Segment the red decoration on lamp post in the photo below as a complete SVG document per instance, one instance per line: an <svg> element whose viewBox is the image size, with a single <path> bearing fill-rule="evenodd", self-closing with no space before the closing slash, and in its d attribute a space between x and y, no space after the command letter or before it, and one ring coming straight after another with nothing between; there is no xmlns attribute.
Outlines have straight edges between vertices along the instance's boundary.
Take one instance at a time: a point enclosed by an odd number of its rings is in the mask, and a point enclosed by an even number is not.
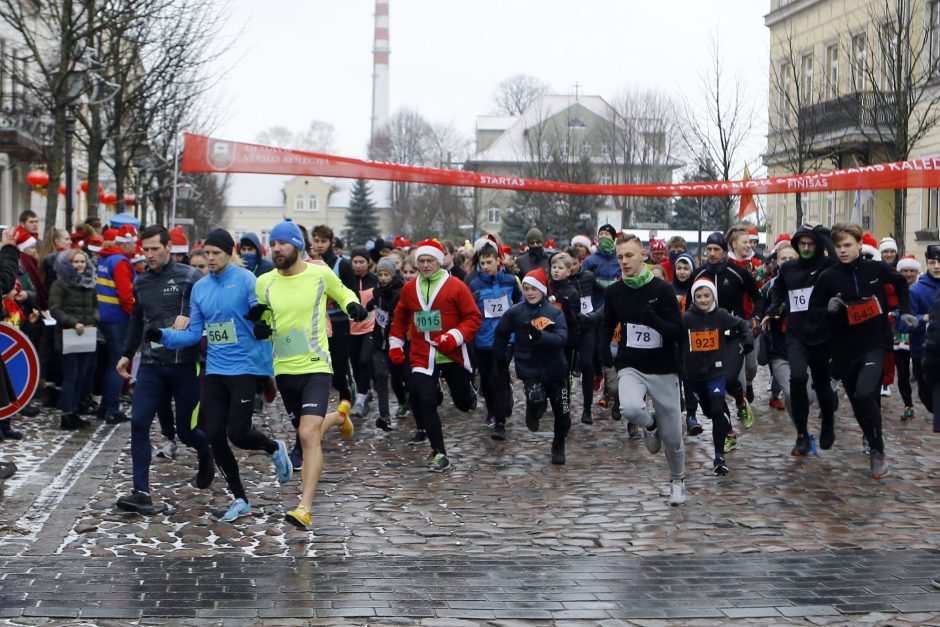
<svg viewBox="0 0 940 627"><path fill-rule="evenodd" d="M35 188L43 188L47 186L50 180L49 175L46 171L38 170L28 172L26 179L28 184Z"/></svg>

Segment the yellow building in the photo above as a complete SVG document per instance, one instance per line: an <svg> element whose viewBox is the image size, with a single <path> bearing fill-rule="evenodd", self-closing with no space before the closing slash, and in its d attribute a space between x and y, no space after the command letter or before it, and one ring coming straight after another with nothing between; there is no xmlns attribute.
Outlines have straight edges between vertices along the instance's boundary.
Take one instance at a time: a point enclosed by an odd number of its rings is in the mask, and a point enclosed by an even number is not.
<svg viewBox="0 0 940 627"><path fill-rule="evenodd" d="M913 0L885 3L866 0L773 0L764 22L770 31L769 111L768 142L765 160L770 176L847 168L892 160L891 147L898 132L895 95L906 91L919 94L908 133L924 129L915 121L925 115L940 118L940 109L929 110L940 90L940 0ZM928 243L938 241L939 190L909 190L903 236L897 237L894 216L895 196L892 190L874 192L814 192L802 194L803 219L828 223L857 220L878 239L891 234L910 253L920 254ZM773 235L796 229L796 196L790 194L767 196L768 222ZM940 124L925 131L913 147L908 158L914 159L940 154ZM908 31L910 47L900 44L896 33ZM913 82L904 81L905 71L910 66ZM911 84L914 90L898 89Z"/></svg>

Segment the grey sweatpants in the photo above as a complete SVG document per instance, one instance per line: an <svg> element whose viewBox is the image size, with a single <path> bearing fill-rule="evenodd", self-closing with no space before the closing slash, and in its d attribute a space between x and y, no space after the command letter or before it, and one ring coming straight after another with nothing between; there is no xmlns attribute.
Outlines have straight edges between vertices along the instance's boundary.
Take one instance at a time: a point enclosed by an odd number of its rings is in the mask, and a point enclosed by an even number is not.
<svg viewBox="0 0 940 627"><path fill-rule="evenodd" d="M618 371L618 387L620 406L623 417L641 428L645 428L653 424L653 419L646 407L645 396L648 392L652 400L656 416L655 420L669 468L671 480L684 479L684 443L682 435L682 425L683 421L680 402L679 378L677 374L668 374L660 375L643 373L633 368L625 368Z"/></svg>

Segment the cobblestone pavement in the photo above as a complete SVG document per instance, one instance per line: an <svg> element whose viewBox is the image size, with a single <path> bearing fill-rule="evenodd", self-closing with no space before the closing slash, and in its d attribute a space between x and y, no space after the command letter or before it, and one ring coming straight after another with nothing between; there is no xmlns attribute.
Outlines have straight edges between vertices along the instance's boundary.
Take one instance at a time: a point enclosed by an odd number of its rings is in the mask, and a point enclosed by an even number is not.
<svg viewBox="0 0 940 627"><path fill-rule="evenodd" d="M729 477L712 477L710 432L686 438L689 503L678 509L666 505L667 472L662 454L652 456L603 410L595 409L595 426L578 423L580 400L575 398L567 466L550 465L551 414L538 434L526 431L518 406L506 442L493 442L482 425L482 408L468 417L442 405L452 470L440 475L426 472L428 447L407 445L413 424L409 418L385 434L363 419L352 442L331 434L325 443L326 469L314 507L314 533L304 533L282 522L283 511L297 501L299 478L279 488L266 455L241 453L242 475L256 516L233 524L218 523L213 515L231 502L220 476L209 491L191 487L196 455L184 448L175 462L154 458L151 478L155 499L166 511L148 519L114 510L114 499L130 490L129 425L96 427L80 433L59 432L52 413L21 424L27 439L0 443L0 459L15 459L21 471L6 483L0 506L0 617L27 622L65 618L157 621L169 611L182 612L173 623L214 618L238 622L302 619L364 623L393 617L424 622L457 619L488 622L512 619L614 621L637 619L689 619L687 624L766 620L768 624L890 622L894 624L940 622L940 594L933 593L929 577L940 570L936 437L923 417L902 424L897 393L883 403L891 474L879 483L869 479L859 431L843 398L835 449L801 460L787 455L795 437L785 413L769 410L765 393L756 402L758 425L739 434L739 448L728 456ZM288 434L289 423L274 407L259 423L282 438Z"/></svg>

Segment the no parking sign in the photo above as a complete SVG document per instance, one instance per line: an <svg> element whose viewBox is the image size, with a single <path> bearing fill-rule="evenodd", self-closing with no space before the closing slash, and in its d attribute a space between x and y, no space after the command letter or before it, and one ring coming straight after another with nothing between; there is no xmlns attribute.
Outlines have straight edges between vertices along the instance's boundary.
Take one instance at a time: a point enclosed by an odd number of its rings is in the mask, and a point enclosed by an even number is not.
<svg viewBox="0 0 940 627"><path fill-rule="evenodd" d="M0 419L7 418L15 414L28 404L33 397L38 387L39 379L39 361L37 352L28 337L15 327L6 323L0 323L0 354L9 375L15 396L15 400L10 404L0 408Z"/></svg>

